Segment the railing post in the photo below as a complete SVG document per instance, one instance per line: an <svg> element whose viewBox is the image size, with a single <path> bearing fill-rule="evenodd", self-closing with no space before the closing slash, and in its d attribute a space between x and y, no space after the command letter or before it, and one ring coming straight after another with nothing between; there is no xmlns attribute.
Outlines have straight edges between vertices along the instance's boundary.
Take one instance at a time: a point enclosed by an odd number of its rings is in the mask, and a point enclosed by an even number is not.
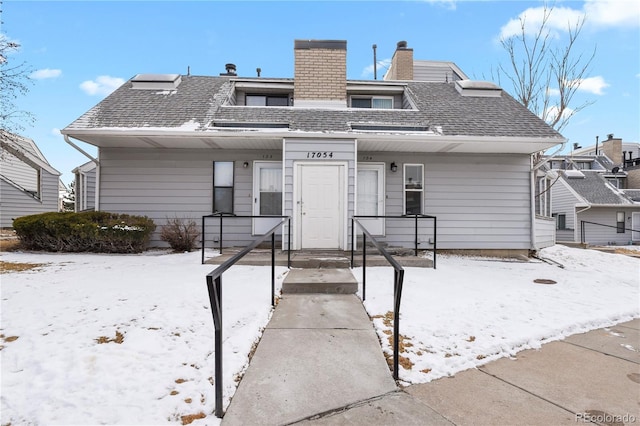
<svg viewBox="0 0 640 426"><path fill-rule="evenodd" d="M433 268L436 269L436 265L437 247L437 219L434 215L433 219L434 221L433 242Z"/></svg>
<svg viewBox="0 0 640 426"><path fill-rule="evenodd" d="M275 306L275 233L272 233L271 236L271 301L272 307Z"/></svg>
<svg viewBox="0 0 640 426"><path fill-rule="evenodd" d="M354 218L351 218L351 250L350 267L353 268L354 266L354 239L355 229Z"/></svg>
<svg viewBox="0 0 640 426"><path fill-rule="evenodd" d="M291 219L292 218L288 217L288 222L287 229L288 227L287 238L287 267L291 269L291 255L290 257L291 251Z"/></svg>
<svg viewBox="0 0 640 426"><path fill-rule="evenodd" d="M220 213L220 217L219 236L219 252L220 256L222 254L223 236L223 215L224 214Z"/></svg>
<svg viewBox="0 0 640 426"><path fill-rule="evenodd" d="M215 402L215 416L219 418L223 418L223 406L222 402L223 398L223 364L222 341L222 308L221 303L222 299L221 286L222 282L221 277L217 277L214 281L211 276L207 276L207 285L212 312L215 332L214 351L214 363L215 361L214 374Z"/></svg>
<svg viewBox="0 0 640 426"><path fill-rule="evenodd" d="M205 233L205 216L202 216L202 224L201 243L201 264L204 264L205 258L205 240L206 242Z"/></svg>
<svg viewBox="0 0 640 426"><path fill-rule="evenodd" d="M414 241L415 247L414 254L417 258L418 254L418 216L416 213L415 218Z"/></svg>
<svg viewBox="0 0 640 426"><path fill-rule="evenodd" d="M363 299L362 297L363 302L365 301L366 297L366 235L367 234L363 233L363 262L362 266L363 270Z"/></svg>

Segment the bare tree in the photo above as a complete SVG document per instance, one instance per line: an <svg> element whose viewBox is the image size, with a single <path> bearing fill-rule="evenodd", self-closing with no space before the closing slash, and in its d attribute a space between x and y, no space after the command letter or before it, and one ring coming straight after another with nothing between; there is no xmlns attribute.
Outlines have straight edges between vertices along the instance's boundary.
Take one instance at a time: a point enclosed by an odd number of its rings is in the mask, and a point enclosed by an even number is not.
<svg viewBox="0 0 640 426"><path fill-rule="evenodd" d="M596 48L589 57L575 51L576 43L585 22L585 17L579 18L574 25L567 23L568 40L563 47L554 46L550 28L550 19L554 7L544 4L541 21L534 34L529 34L525 15L519 18L520 33L499 40L502 46L508 54L510 60L508 65L500 64L497 70L492 70L492 75L497 78L498 84L504 77L512 83L515 98L559 132L565 127L572 116L586 107L594 103L594 101L586 101L578 105L572 105L573 98L581 83L587 76L591 63L595 56Z"/></svg>
<svg viewBox="0 0 640 426"><path fill-rule="evenodd" d="M18 98L27 94L30 86L33 82L30 77L31 70L24 61L15 65L11 61L11 54L20 50L20 43L9 39L5 34L0 34L0 129L4 130L9 133L18 133L24 129L25 125L33 123L34 119L33 115L29 112L20 109L16 103ZM2 11L0 8L0 15L1 17ZM0 2L1 9L2 2Z"/></svg>

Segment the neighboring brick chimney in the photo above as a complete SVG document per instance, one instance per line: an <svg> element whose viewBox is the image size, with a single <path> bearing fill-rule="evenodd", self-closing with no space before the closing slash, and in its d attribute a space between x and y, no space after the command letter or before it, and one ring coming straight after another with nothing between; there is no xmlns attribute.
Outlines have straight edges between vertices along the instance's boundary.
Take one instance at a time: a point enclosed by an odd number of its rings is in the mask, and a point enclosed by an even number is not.
<svg viewBox="0 0 640 426"><path fill-rule="evenodd" d="M607 140L602 143L602 151L614 164L618 165L622 165L623 161L622 144L622 138L614 138L613 134L609 134Z"/></svg>
<svg viewBox="0 0 640 426"><path fill-rule="evenodd" d="M294 106L299 107L346 108L347 104L346 81L346 41L340 40L295 40L294 44L295 62L294 85Z"/></svg>
<svg viewBox="0 0 640 426"><path fill-rule="evenodd" d="M413 49L407 48L407 41L401 41L397 43L397 48L393 56L391 65L385 78L388 80L413 80L414 76Z"/></svg>

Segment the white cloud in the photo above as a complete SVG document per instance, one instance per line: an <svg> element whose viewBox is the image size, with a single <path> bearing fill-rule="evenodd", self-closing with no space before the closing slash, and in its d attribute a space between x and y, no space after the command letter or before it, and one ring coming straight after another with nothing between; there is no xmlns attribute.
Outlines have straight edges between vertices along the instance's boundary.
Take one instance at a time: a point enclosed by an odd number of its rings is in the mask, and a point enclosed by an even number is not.
<svg viewBox="0 0 640 426"><path fill-rule="evenodd" d="M587 15L588 23L603 26L640 26L640 3L636 0L585 0L584 10Z"/></svg>
<svg viewBox="0 0 640 426"><path fill-rule="evenodd" d="M556 106L552 106L547 109L546 114L548 124L549 123L555 120L555 119L558 115L560 109ZM570 108L567 107L563 110L562 117L566 118L572 115L574 111L574 110Z"/></svg>
<svg viewBox="0 0 640 426"><path fill-rule="evenodd" d="M30 77L37 80L57 78L58 77L63 73L60 69L52 69L46 68L44 69L36 70L30 74Z"/></svg>
<svg viewBox="0 0 640 426"><path fill-rule="evenodd" d="M533 34L538 31L542 23L544 17L545 11L544 7L537 7L535 8L530 8L519 14L518 18L511 19L508 23L503 26L500 31L500 38L505 39L515 35L521 34L522 30L521 25L522 20L525 24L525 34ZM555 7L548 18L547 27L550 31L555 32L566 31L569 26L574 26L578 21L584 17L584 12L564 7Z"/></svg>
<svg viewBox="0 0 640 426"><path fill-rule="evenodd" d="M89 95L108 95L120 86L124 84L125 80L121 78L108 76L99 76L94 80L87 80L80 84L80 88Z"/></svg>
<svg viewBox="0 0 640 426"><path fill-rule="evenodd" d="M559 89L553 88L547 88L547 94L550 96L559 96L560 94L560 93Z"/></svg>
<svg viewBox="0 0 640 426"><path fill-rule="evenodd" d="M60 129L56 128L52 128L54 129L51 129L51 134L55 136L61 136L61 134Z"/></svg>
<svg viewBox="0 0 640 426"><path fill-rule="evenodd" d="M377 60L377 72L378 76L382 76L384 74L391 64L391 59ZM363 78L372 76L374 72L374 68L373 63L362 70L361 76Z"/></svg>
<svg viewBox="0 0 640 426"><path fill-rule="evenodd" d="M606 83L602 76L596 76L583 79L579 82L578 90L591 93L597 95L602 95L604 94L603 90L611 85Z"/></svg>
<svg viewBox="0 0 640 426"><path fill-rule="evenodd" d="M618 26L640 26L640 2L636 0L586 0L581 10L568 7L554 7L547 23L549 31L558 33L566 32L569 27L574 27L578 21L585 18L585 25L617 27ZM521 33L521 20L525 21L525 33L531 34L537 31L541 24L546 9L542 7L529 8L510 21L501 28L499 37L505 39Z"/></svg>

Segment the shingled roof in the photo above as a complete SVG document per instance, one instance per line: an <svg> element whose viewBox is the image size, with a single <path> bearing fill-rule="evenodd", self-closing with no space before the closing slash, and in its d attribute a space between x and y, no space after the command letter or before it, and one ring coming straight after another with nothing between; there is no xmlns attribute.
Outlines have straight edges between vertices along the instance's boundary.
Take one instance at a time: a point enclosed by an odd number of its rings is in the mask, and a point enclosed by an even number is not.
<svg viewBox="0 0 640 426"><path fill-rule="evenodd" d="M595 205L627 205L634 204L632 198L615 188L605 180L602 174L596 171L582 171L573 175L575 177L569 177L567 172L563 172L561 177L573 190L590 204Z"/></svg>
<svg viewBox="0 0 640 426"><path fill-rule="evenodd" d="M319 109L288 107L248 107L232 105L234 79L226 76L181 76L182 81L175 90L144 90L132 89L132 80L127 82L98 104L64 129L64 134L82 130L113 129L145 129L152 128L172 130L216 131L215 123L233 124L252 123L279 123L290 131L303 132L358 132L362 125L371 124L375 128L397 128L399 132L414 132L421 129L437 129L438 133L449 136L509 137L556 139L561 141L563 137L504 91L497 97L478 97L462 96L456 89L453 83L443 83L411 81L406 83L405 94L410 97L416 109L401 109L385 110L349 108L341 109ZM387 82L367 80L367 84L384 86ZM293 82L293 79L276 79L283 82Z"/></svg>

